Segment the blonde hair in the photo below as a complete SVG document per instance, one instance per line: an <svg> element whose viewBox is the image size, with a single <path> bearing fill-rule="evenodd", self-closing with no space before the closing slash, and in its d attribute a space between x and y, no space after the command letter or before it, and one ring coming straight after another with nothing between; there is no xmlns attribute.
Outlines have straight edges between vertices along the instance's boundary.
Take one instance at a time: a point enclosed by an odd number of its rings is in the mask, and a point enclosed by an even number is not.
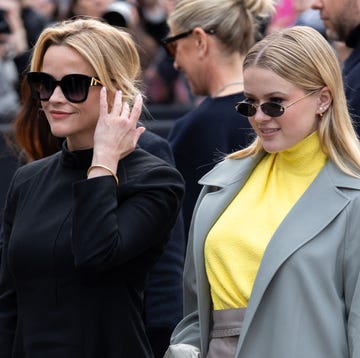
<svg viewBox="0 0 360 358"><path fill-rule="evenodd" d="M45 53L50 46L55 45L61 45L68 46L77 51L87 60L94 69L97 76L110 93L114 94L116 90L122 90L124 100L131 104L137 94L141 92L140 87L140 60L136 45L128 32L125 31L93 18L80 18L76 19L68 20L56 24L43 30L34 48L31 61L31 71L41 71L42 63Z"/></svg>
<svg viewBox="0 0 360 358"><path fill-rule="evenodd" d="M69 46L80 53L83 57L93 68L100 81L107 89L109 106L111 107L116 90L121 89L124 100L131 106L137 94L141 93L140 70L140 61L136 46L129 33L99 20L92 18L79 18L62 21L44 29L40 35L33 50L30 67L31 71L41 71L45 53L50 46L57 45ZM44 114L40 109L41 105L40 101L33 98L26 80L23 80L21 88L22 105L14 123L16 142L23 152L27 160L39 159L59 150L63 139L52 135L48 122Z"/></svg>
<svg viewBox="0 0 360 358"><path fill-rule="evenodd" d="M237 51L244 55L254 43L258 35L258 27L260 19L267 18L274 12L274 0L180 0L177 4L174 11L170 15L168 19L169 27L179 33L199 27L205 30L214 30L216 35L230 53Z"/></svg>
<svg viewBox="0 0 360 358"><path fill-rule="evenodd" d="M338 61L333 49L320 33L314 29L306 26L295 26L270 34L253 46L246 56L243 65L243 70L254 66L269 70L307 92L318 90L324 87L328 88L332 95L332 102L319 122L318 133L323 150L336 165L345 173L356 176L360 176L360 145L349 114L343 86L341 71ZM261 137L256 137L253 143L245 149L230 154L227 158L240 158L257 153L263 149Z"/></svg>

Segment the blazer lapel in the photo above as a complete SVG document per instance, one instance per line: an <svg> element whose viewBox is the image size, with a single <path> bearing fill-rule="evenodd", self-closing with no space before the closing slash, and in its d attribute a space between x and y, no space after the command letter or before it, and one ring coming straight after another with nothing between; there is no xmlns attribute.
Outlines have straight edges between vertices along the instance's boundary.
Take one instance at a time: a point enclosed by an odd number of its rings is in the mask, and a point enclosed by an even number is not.
<svg viewBox="0 0 360 358"><path fill-rule="evenodd" d="M237 351L236 357L238 357L241 350L241 347L255 313L261 301L265 291L279 268L294 252L311 240L332 221L346 206L351 199L342 193L335 184L338 180L338 186L359 187L359 181L341 172L329 161L288 214L274 234L266 249L256 277L244 320Z"/></svg>

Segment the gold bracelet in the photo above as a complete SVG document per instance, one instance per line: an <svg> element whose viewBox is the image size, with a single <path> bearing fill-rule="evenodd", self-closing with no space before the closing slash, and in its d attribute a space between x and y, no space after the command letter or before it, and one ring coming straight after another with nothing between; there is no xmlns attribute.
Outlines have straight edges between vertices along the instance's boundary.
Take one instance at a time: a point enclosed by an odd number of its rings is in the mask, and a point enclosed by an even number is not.
<svg viewBox="0 0 360 358"><path fill-rule="evenodd" d="M112 175L116 182L116 186L117 184L118 186L119 182L117 175L108 167L100 164L95 164L97 165L93 165L89 167L87 171L87 175L89 175L90 171L95 168L101 168L107 170Z"/></svg>

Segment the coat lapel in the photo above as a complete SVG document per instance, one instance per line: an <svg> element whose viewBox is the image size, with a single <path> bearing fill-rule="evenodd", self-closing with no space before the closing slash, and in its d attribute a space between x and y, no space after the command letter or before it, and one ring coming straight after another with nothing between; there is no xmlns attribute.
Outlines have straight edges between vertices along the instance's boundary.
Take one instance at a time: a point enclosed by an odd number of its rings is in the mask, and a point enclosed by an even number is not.
<svg viewBox="0 0 360 358"><path fill-rule="evenodd" d="M268 286L279 268L294 252L311 240L321 231L332 222L337 215L346 207L350 200L338 187L359 188L359 180L351 177L341 172L329 161L306 191L294 206L275 232L265 251L260 267L256 277L243 324L237 351L236 357L239 357L242 344L246 338L246 334L253 319L256 311Z"/></svg>
<svg viewBox="0 0 360 358"><path fill-rule="evenodd" d="M193 255L197 279L197 283L198 301L202 303L199 306L199 316L201 328L201 343L204 350L208 343L208 338L210 320L211 302L209 287L206 274L204 255L204 243L210 229L224 210L242 187L246 181L252 170L263 155L263 153L253 158L249 158L239 161L235 160L223 162L203 177L199 182L202 185L206 185L200 194L194 213L193 223L191 226L190 231L194 241Z"/></svg>
<svg viewBox="0 0 360 358"><path fill-rule="evenodd" d="M198 183L206 186L200 194L199 199L194 211L195 215L193 219L194 225L195 251L198 255L198 260L203 261L203 253L204 241L211 227L244 184L251 172L263 155L263 153L254 157L250 157L240 161L235 160L227 161L226 160L203 177Z"/></svg>

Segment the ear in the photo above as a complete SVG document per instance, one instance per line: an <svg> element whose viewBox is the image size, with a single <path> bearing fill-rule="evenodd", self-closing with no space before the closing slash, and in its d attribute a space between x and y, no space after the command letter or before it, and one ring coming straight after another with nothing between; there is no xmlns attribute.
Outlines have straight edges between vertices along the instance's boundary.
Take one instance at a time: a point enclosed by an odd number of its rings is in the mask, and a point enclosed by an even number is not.
<svg viewBox="0 0 360 358"><path fill-rule="evenodd" d="M321 115L328 109L332 102L332 95L328 87L323 87L320 91L318 95L318 105L317 112L320 116Z"/></svg>
<svg viewBox="0 0 360 358"><path fill-rule="evenodd" d="M196 27L193 31L193 36L195 40L197 52L200 57L204 57L209 50L209 41L208 34L201 28L200 27Z"/></svg>

